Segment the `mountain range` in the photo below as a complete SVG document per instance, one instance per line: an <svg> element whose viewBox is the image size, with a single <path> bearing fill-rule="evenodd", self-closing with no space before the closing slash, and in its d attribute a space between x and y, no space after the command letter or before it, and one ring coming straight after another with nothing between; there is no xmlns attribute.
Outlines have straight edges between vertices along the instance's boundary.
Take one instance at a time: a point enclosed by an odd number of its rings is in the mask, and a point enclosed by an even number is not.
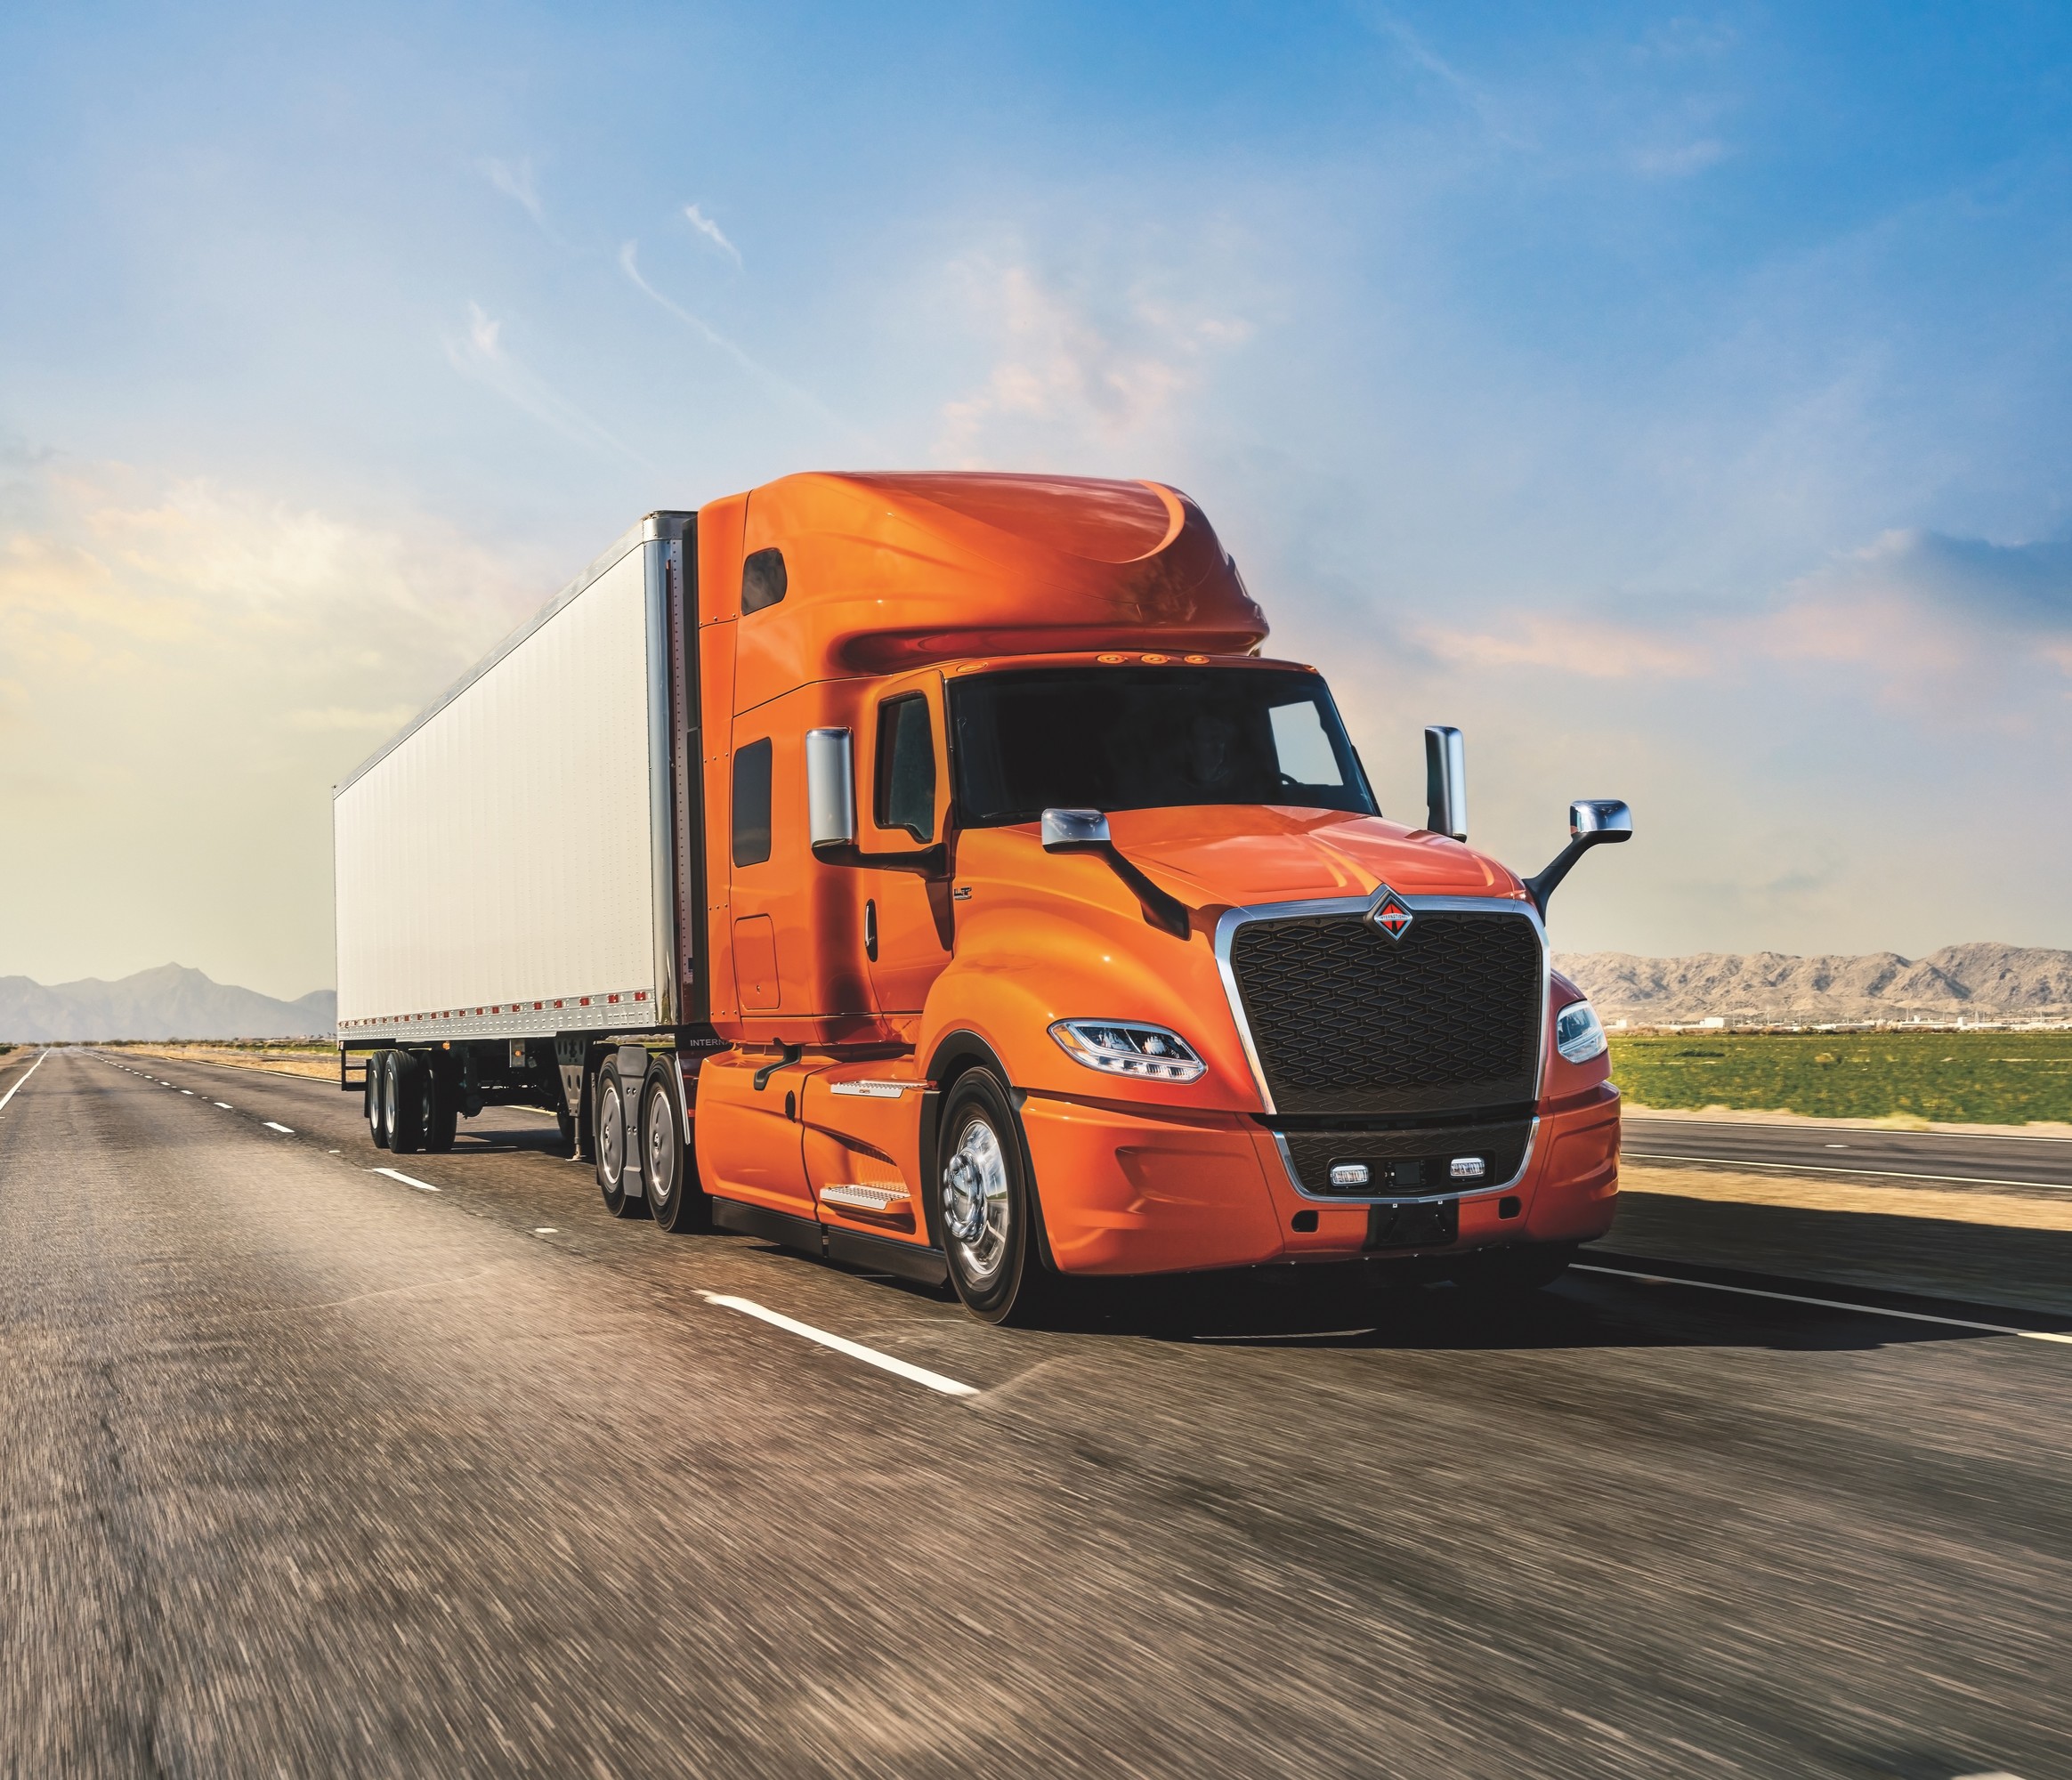
<svg viewBox="0 0 2072 1780"><path fill-rule="evenodd" d="M289 1002L240 987L218 983L199 970L170 963L112 982L92 978L45 987L23 975L0 977L0 1040L12 1041L328 1037L336 1027L336 991L322 989Z"/></svg>
<svg viewBox="0 0 2072 1780"><path fill-rule="evenodd" d="M1975 943L1947 947L1915 960L1890 952L1801 957L1774 952L1648 958L1614 952L1557 955L1555 964L1589 993L1602 1018L1641 1024L1686 1024L1715 1015L1743 1024L1819 1024L1919 1018L1933 1022L2072 1017L2072 951Z"/></svg>
<svg viewBox="0 0 2072 1780"><path fill-rule="evenodd" d="M1589 993L1604 1019L1643 1024L1688 1023L1712 1016L1746 1024L1815 1024L1919 1018L1933 1021L2072 1017L2072 951L1978 943L1948 947L1916 960L1891 952L1801 957L1774 952L1648 958L1612 951L1557 955L1555 964ZM112 982L92 978L45 987L24 976L0 977L0 1041L329 1037L335 1028L336 993L321 989L290 1002L214 981L198 969L169 964Z"/></svg>

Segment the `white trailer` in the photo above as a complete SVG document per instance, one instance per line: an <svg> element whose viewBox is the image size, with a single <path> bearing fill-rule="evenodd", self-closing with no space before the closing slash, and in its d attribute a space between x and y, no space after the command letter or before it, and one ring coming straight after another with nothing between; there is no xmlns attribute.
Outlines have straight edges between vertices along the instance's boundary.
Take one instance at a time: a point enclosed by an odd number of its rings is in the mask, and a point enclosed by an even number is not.
<svg viewBox="0 0 2072 1780"><path fill-rule="evenodd" d="M681 720L687 686L681 618L689 514L658 512L631 529L533 618L333 789L341 1085L358 1088L345 1064L354 1051L396 1058L401 1046L435 1047L467 1064L445 1098L471 1112L485 1099L534 1099L554 1086L558 1062L579 1082L584 1035L633 1034L681 1027L698 991L695 811L679 810L678 783L697 787L696 757L676 759L677 746L697 747L695 710ZM562 1109L568 1127L579 1109L572 1100ZM500 1055L501 1071L474 1065Z"/></svg>

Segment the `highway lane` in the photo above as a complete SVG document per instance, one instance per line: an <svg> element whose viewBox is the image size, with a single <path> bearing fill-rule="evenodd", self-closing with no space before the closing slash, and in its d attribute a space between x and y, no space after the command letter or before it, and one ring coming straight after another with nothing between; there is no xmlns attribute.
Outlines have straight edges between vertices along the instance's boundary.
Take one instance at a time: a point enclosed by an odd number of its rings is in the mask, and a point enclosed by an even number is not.
<svg viewBox="0 0 2072 1780"><path fill-rule="evenodd" d="M544 1121L485 1114L449 1156L383 1157L335 1088L225 1068L56 1052L0 1118L0 1772L56 1773L1008 1774L2065 1775L2072 1724L2063 1607L2072 1580L2072 1347L1588 1274L1495 1317L1439 1289L1384 1301L1253 1287L1101 1307L1062 1331L986 1331L937 1298L725 1237L678 1239L605 1217L584 1169L553 1157ZM975 1388L947 1396L715 1300L738 1299Z"/></svg>
<svg viewBox="0 0 2072 1780"><path fill-rule="evenodd" d="M1655 1117L1633 1112L1623 1123L1623 1153L1633 1161L1668 1163L1707 1163L1756 1169L1821 1175L1872 1185L1879 1183L2072 1190L2072 1138L1937 1131L1917 1132L1859 1126Z"/></svg>

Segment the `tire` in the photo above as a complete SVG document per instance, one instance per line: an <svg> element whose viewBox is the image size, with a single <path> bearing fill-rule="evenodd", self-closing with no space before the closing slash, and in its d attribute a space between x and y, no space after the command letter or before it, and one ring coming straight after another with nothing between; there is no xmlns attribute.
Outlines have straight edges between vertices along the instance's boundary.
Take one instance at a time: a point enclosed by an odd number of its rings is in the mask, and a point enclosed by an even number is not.
<svg viewBox="0 0 2072 1780"><path fill-rule="evenodd" d="M684 1122L674 1069L660 1059L651 1068L642 1095L640 1128L644 1180L649 1212L659 1226L673 1234L701 1231L710 1228L710 1202L697 1180L694 1159L684 1140Z"/></svg>
<svg viewBox="0 0 2072 1780"><path fill-rule="evenodd" d="M458 1084L449 1065L425 1064L420 1066L427 1083L428 1115L424 1136L424 1149L429 1153L449 1153L455 1141L458 1114Z"/></svg>
<svg viewBox="0 0 2072 1780"><path fill-rule="evenodd" d="M1022 1135L1004 1084L991 1068L981 1065L958 1077L945 1096L935 1168L944 1251L952 1286L970 1314L988 1323L1031 1321L1050 1297L1051 1278L1042 1261L1036 1225L1040 1211Z"/></svg>
<svg viewBox="0 0 2072 1780"><path fill-rule="evenodd" d="M378 1150L389 1148L389 1117L385 1077L386 1052L377 1050L367 1054L363 1108L368 1121L371 1140Z"/></svg>
<svg viewBox="0 0 2072 1780"><path fill-rule="evenodd" d="M617 1218L640 1218L648 1214L646 1199L630 1196L624 1191L624 1177L631 1133L626 1115L627 1096L614 1064L606 1062L596 1073L593 1092L595 1171L606 1208Z"/></svg>
<svg viewBox="0 0 2072 1780"><path fill-rule="evenodd" d="M422 1061L404 1051L390 1051L386 1079L390 1108L390 1150L398 1154L413 1154L425 1147L431 1112L432 1070Z"/></svg>
<svg viewBox="0 0 2072 1780"><path fill-rule="evenodd" d="M1565 1272L1576 1255L1576 1243L1534 1243L1466 1256L1450 1276L1457 1289L1491 1301L1517 1299L1552 1284Z"/></svg>

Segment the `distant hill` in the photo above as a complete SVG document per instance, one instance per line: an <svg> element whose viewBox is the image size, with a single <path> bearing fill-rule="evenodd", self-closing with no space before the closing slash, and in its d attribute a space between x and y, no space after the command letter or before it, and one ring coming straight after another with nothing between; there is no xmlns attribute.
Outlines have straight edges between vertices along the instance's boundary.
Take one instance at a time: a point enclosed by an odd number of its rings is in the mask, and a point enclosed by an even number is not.
<svg viewBox="0 0 2072 1780"><path fill-rule="evenodd" d="M233 985L219 984L200 971L169 963L111 983L93 978L46 987L21 975L0 978L0 1041L268 1038L330 1036L336 1025L336 992L323 989L289 1002Z"/></svg>
<svg viewBox="0 0 2072 1780"><path fill-rule="evenodd" d="M1660 959L1612 952L1559 955L1555 964L1589 993L1603 1018L1644 1024L1687 1023L1714 1015L1752 1024L1819 1024L1873 1020L2049 1018L2072 1016L2072 951L1978 943L1952 946L1913 961L1892 952L1803 957L1768 952L1741 955L1708 953Z"/></svg>

